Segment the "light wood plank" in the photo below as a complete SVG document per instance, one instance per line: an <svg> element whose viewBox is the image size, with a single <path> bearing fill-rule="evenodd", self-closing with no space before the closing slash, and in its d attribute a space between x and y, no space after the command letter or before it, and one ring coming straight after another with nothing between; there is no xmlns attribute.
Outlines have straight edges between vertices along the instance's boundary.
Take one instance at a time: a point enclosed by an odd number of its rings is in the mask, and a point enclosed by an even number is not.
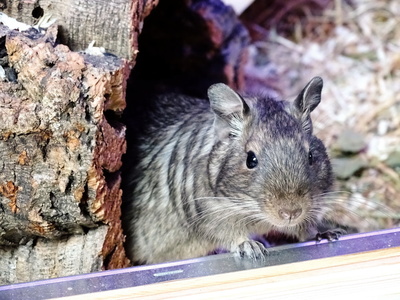
<svg viewBox="0 0 400 300"><path fill-rule="evenodd" d="M314 260L283 265L196 278L166 282L136 287L61 298L65 300L88 299L98 300L107 299L217 299L272 299L312 299L309 297L316 296L331 299L343 296L347 299L400 299L400 247L392 248L348 255Z"/></svg>

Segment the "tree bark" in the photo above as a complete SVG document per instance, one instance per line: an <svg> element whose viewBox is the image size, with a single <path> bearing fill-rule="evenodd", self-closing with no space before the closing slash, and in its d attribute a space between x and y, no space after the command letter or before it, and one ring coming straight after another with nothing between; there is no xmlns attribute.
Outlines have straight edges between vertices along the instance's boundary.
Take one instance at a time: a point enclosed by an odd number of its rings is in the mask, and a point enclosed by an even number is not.
<svg viewBox="0 0 400 300"><path fill-rule="evenodd" d="M119 169L121 165L121 157L126 148L125 127L117 121L116 114L121 113L125 106L125 84L130 70L128 61L112 56L92 56L70 51L67 46L55 44L56 27L50 28L44 36L33 30L21 33L0 26L0 36L3 67L10 74L0 85L0 283L4 284L30 280L97 271L106 268L124 267L128 265L123 246L124 237L122 233L120 218L121 191Z"/></svg>
<svg viewBox="0 0 400 300"><path fill-rule="evenodd" d="M27 24L34 25L44 15L56 20L60 28L60 36L62 43L68 45L72 51L80 51L86 49L91 42L95 40L96 46L104 47L106 51L129 61L134 61L138 50L137 40L142 24L143 20L157 4L159 0L97 0L93 1L81 0L40 0L20 1L6 0L0 2L0 10L9 16Z"/></svg>

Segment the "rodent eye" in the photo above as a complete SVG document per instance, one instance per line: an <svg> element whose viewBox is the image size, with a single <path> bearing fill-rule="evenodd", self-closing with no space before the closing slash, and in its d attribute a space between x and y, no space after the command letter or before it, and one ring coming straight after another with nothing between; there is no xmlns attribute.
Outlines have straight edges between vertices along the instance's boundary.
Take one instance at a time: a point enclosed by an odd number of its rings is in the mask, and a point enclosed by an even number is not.
<svg viewBox="0 0 400 300"><path fill-rule="evenodd" d="M255 168L257 166L258 162L258 160L254 152L250 151L247 153L247 157L246 164L249 169Z"/></svg>
<svg viewBox="0 0 400 300"><path fill-rule="evenodd" d="M310 150L308 155L309 165L312 165L313 163L313 156L311 151Z"/></svg>

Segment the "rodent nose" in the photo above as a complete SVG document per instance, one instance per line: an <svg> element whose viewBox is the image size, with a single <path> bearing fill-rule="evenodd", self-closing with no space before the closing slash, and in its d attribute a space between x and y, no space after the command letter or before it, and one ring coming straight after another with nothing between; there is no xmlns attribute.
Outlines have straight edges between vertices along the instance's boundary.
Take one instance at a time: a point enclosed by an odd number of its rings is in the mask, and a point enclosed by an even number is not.
<svg viewBox="0 0 400 300"><path fill-rule="evenodd" d="M298 218L302 213L302 209L300 208L296 208L298 209L291 209L293 210L287 209L283 209L279 210L279 214L282 219L287 220L294 220Z"/></svg>

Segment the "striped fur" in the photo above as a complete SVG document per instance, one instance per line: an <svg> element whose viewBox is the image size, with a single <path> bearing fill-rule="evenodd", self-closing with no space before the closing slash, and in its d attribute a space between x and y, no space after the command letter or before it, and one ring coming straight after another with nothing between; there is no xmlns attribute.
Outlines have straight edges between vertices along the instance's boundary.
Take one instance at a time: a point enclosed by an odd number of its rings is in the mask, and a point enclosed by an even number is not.
<svg viewBox="0 0 400 300"><path fill-rule="evenodd" d="M312 126L309 114L319 104L322 85L321 78L314 78L299 95L293 104L264 97L242 97L223 84L212 85L209 90L209 101L178 95L163 95L157 99L157 105L150 113L149 122L137 141L139 157L138 162L130 171L129 183L124 192L123 222L127 237L127 253L134 262L153 263L203 256L217 248L222 248L250 257L260 257L266 252L263 246L248 239L251 234L263 234L272 229L282 231L303 239L314 232L315 223L320 219L324 211L322 195L330 189L332 182L330 163L322 142L312 135ZM247 167L246 162L249 151L255 152L259 164L251 170Z"/></svg>

